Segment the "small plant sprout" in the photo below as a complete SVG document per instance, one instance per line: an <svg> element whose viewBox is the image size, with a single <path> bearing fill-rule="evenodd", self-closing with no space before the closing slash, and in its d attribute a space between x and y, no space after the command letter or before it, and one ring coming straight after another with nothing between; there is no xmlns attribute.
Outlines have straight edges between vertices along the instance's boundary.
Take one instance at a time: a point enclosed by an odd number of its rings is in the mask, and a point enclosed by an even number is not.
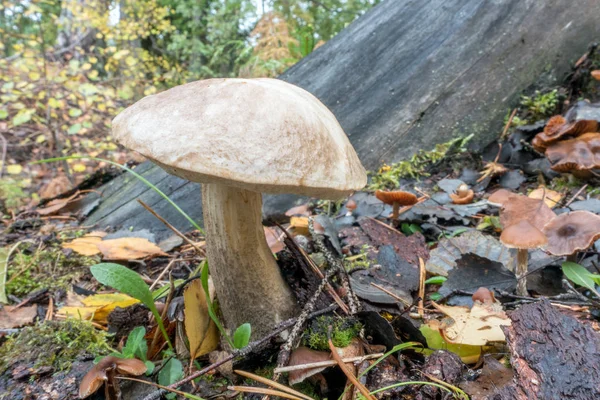
<svg viewBox="0 0 600 400"><path fill-rule="evenodd" d="M211 79L189 83L145 98L123 111L113 120L113 135L119 143L142 154L170 173L191 181L202 183L202 205L206 235L207 253L218 299L226 325L231 328L250 322L254 336L264 336L278 323L296 314L296 302L267 244L262 224L262 193L290 193L329 199L338 199L364 187L367 180L366 173L347 137L332 113L317 99L305 90L280 80L279 79Z"/></svg>

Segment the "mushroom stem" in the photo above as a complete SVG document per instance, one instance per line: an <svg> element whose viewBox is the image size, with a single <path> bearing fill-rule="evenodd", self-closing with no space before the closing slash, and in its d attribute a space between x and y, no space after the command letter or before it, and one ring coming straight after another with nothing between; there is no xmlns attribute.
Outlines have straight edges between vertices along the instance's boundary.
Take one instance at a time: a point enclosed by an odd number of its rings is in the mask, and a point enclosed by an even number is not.
<svg viewBox="0 0 600 400"><path fill-rule="evenodd" d="M517 263L516 270L517 284L516 291L517 295L522 296L528 296L527 285L528 260L528 249L518 249L517 254Z"/></svg>
<svg viewBox="0 0 600 400"><path fill-rule="evenodd" d="M566 256L566 261L573 262L573 263L577 263L578 256L578 252L577 251L572 254Z"/></svg>
<svg viewBox="0 0 600 400"><path fill-rule="evenodd" d="M240 325L247 322L251 324L253 337L261 337L269 333L276 324L293 316L296 310L296 303L291 291L282 277L276 261L267 244L262 223L262 198L260 193L218 184L202 184L202 199L207 251L209 266L223 316L227 327L234 330Z"/></svg>
<svg viewBox="0 0 600 400"><path fill-rule="evenodd" d="M116 366L114 363L111 367L106 370L106 376L107 378L105 384L105 396L106 400L121 400L121 393L118 381L116 379Z"/></svg>
<svg viewBox="0 0 600 400"><path fill-rule="evenodd" d="M392 221L394 221L398 218L399 214L400 203L398 202L394 202L393 204Z"/></svg>

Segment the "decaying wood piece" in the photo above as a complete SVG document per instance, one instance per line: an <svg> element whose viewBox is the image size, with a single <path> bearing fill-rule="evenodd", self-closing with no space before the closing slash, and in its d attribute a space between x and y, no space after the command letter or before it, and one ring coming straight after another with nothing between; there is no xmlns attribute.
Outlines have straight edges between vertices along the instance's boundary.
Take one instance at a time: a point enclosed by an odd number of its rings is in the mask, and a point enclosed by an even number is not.
<svg viewBox="0 0 600 400"><path fill-rule="evenodd" d="M516 377L513 382L489 398L494 400L507 399L542 399L546 400L575 399L586 400L600 398L600 334L573 318L565 315L556 310L548 301L544 300L538 303L525 305L509 314L513 324L503 328L511 354L511 362Z"/></svg>

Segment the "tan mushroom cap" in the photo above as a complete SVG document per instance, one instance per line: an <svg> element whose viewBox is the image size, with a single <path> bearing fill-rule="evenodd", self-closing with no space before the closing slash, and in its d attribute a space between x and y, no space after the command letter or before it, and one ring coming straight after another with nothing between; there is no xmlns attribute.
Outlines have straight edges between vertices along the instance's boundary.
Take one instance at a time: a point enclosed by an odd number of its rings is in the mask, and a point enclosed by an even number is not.
<svg viewBox="0 0 600 400"><path fill-rule="evenodd" d="M316 362L329 361L331 358L331 353L327 352L314 350L303 346L300 346L292 351L288 365L291 366L316 363ZM315 368L309 368L292 371L289 372L288 380L290 385L294 385L303 381L309 377L319 373L329 367L317 367Z"/></svg>
<svg viewBox="0 0 600 400"><path fill-rule="evenodd" d="M561 214L545 225L542 231L547 236L548 240L547 250L552 254L556 256L563 256L570 255L582 250L589 248L596 240L600 238L600 216L588 211L575 211L569 213Z"/></svg>
<svg viewBox="0 0 600 400"><path fill-rule="evenodd" d="M208 79L181 85L155 95L145 97L119 114L113 121L113 135L119 143L146 156L170 173L191 181L206 183L218 183L257 192L276 193L290 193L327 198L339 198L365 186L367 180L366 173L347 137L332 112L315 97L301 88L277 79Z"/></svg>
<svg viewBox="0 0 600 400"><path fill-rule="evenodd" d="M82 379L79 388L79 397L82 399L88 397L99 389L104 383L108 379L107 374L107 370L114 369L121 374L137 376L146 372L147 368L144 362L137 359L125 359L113 356L106 356L90 369Z"/></svg>
<svg viewBox="0 0 600 400"><path fill-rule="evenodd" d="M532 141L532 146L538 151L542 153L551 145L560 140L570 137L576 137L589 132L595 132L598 128L598 122L594 120L580 120L568 123L564 117L558 115L551 118L542 132L536 135Z"/></svg>
<svg viewBox="0 0 600 400"><path fill-rule="evenodd" d="M506 189L498 189L488 197L488 202L498 206L502 206L508 199L510 195L516 194L514 193Z"/></svg>
<svg viewBox="0 0 600 400"><path fill-rule="evenodd" d="M472 189L468 189L465 193L450 193L449 196L454 204L460 204L458 205L466 204L470 204L473 200L474 196L474 192Z"/></svg>
<svg viewBox="0 0 600 400"><path fill-rule="evenodd" d="M551 169L560 172L587 171L600 167L600 133L590 132L573 139L561 141L548 147L546 151L546 155L551 165Z"/></svg>
<svg viewBox="0 0 600 400"><path fill-rule="evenodd" d="M535 199L519 194L511 194L504 202L500 211L500 222L504 228L514 225L523 220L527 220L535 227L540 230L551 220L557 215L541 200Z"/></svg>
<svg viewBox="0 0 600 400"><path fill-rule="evenodd" d="M520 249L533 249L541 247L547 244L548 240L544 234L527 220L521 220L521 221L504 229L500 237L500 240L506 247Z"/></svg>
<svg viewBox="0 0 600 400"><path fill-rule="evenodd" d="M387 191L376 190L375 194L376 198L386 204L391 205L396 203L402 206L407 206L417 204L418 200L417 196L412 193L403 191L393 191L385 192Z"/></svg>

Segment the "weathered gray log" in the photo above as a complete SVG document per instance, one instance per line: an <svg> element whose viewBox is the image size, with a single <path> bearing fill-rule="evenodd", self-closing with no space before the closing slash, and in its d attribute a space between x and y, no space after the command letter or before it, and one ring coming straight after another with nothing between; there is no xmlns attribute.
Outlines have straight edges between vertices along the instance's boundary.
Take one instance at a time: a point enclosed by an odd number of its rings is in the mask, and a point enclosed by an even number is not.
<svg viewBox="0 0 600 400"><path fill-rule="evenodd" d="M433 145L461 135L475 134L474 145L480 147L496 139L503 127L503 120L510 108L518 102L519 94L543 75L560 81L573 62L585 51L590 42L600 37L600 25L596 17L600 14L600 3L596 0L438 0L408 1L386 0L349 26L333 39L287 71L281 78L301 86L314 94L330 107L346 131L365 166L372 170L383 162L394 162L420 149L430 149ZM117 225L156 228L161 226L135 202L134 192L155 200L139 183L131 184L129 178L124 177L110 184L100 207L89 220L102 226ZM183 209L201 219L199 187L166 176L159 168L150 168L145 175L152 181L159 181L166 186ZM190 226L172 213L166 213L165 218L184 230ZM153 201L158 208L168 210L164 202Z"/></svg>

